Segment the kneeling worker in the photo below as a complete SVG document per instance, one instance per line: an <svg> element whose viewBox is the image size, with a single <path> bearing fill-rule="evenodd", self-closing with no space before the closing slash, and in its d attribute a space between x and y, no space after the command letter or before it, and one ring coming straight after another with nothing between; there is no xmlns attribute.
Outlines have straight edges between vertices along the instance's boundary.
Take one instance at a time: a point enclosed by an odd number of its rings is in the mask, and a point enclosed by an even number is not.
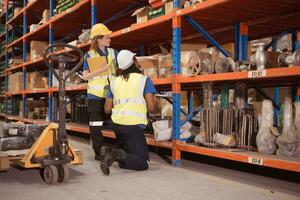
<svg viewBox="0 0 300 200"><path fill-rule="evenodd" d="M106 99L105 106L105 113L112 113L111 119L112 121L112 128L116 135L118 140L122 140L125 146L123 149L119 148L112 149L112 148L104 146L101 150L101 157L105 157L100 162L100 168L105 175L109 175L110 171L109 168L115 160L119 163L120 168L136 170L144 170L148 169L149 160L149 152L144 133L144 129L147 124L147 110L151 113L156 113L158 109L155 97L156 90L150 78L143 75L141 71L137 66L135 56L135 54L127 50L121 50L117 56L117 60L120 71L120 75L110 83L110 90Z"/></svg>

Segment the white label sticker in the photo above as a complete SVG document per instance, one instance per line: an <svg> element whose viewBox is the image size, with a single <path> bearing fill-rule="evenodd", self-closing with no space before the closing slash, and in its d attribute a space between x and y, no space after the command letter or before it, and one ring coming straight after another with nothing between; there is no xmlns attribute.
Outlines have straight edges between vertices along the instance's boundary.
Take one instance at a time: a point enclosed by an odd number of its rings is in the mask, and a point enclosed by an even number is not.
<svg viewBox="0 0 300 200"><path fill-rule="evenodd" d="M255 71L249 71L248 74L248 78L256 78L265 77L267 73L266 74L266 70L258 71L259 70Z"/></svg>
<svg viewBox="0 0 300 200"><path fill-rule="evenodd" d="M248 157L248 163L254 164L257 165L263 165L263 159L262 158Z"/></svg>
<svg viewBox="0 0 300 200"><path fill-rule="evenodd" d="M125 27L122 31L122 33L125 33L130 32L130 27L126 28Z"/></svg>
<svg viewBox="0 0 300 200"><path fill-rule="evenodd" d="M17 134L18 129L9 129L9 135L16 136L14 135L18 135Z"/></svg>

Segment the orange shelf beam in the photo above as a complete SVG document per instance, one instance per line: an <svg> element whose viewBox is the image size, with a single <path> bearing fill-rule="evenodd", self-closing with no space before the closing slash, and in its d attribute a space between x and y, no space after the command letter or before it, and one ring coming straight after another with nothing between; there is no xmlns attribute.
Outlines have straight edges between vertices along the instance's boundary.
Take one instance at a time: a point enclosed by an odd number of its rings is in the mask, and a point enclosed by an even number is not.
<svg viewBox="0 0 300 200"><path fill-rule="evenodd" d="M176 145L176 149L177 148L181 151L183 151L203 155L230 160L241 162L263 166L271 167L281 169L298 172L300 172L300 158L291 159L289 158L284 158L273 155L268 156L253 152L235 152L228 150L218 149L214 149L203 147L181 143Z"/></svg>
<svg viewBox="0 0 300 200"><path fill-rule="evenodd" d="M7 45L7 48L10 48L23 41L23 38L27 35L23 36L19 38L13 42Z"/></svg>
<svg viewBox="0 0 300 200"><path fill-rule="evenodd" d="M5 115L7 116L5 117L9 120L18 121L23 121L23 118L18 116Z"/></svg>
<svg viewBox="0 0 300 200"><path fill-rule="evenodd" d="M170 78L159 78L155 79L152 79L152 80L155 86L156 85L164 85L171 84L172 83L172 79Z"/></svg>
<svg viewBox="0 0 300 200"><path fill-rule="evenodd" d="M56 15L47 22L49 23L53 23L58 20L64 17L68 14L73 12L80 8L82 6L88 3L90 3L90 0L81 0L81 1L74 5L73 7L69 8L63 12L57 15Z"/></svg>
<svg viewBox="0 0 300 200"><path fill-rule="evenodd" d="M146 134L146 140L148 144L149 145L153 146L157 146L167 148L172 148L172 146L171 142L167 141L155 141L155 140L152 135ZM73 131L78 132L89 134L89 127L84 125L80 125L75 123L67 123L66 125L66 129L69 130ZM102 132L105 138L106 137L115 139L115 134L110 130L103 130Z"/></svg>
<svg viewBox="0 0 300 200"><path fill-rule="evenodd" d="M24 64L23 63L21 64L12 66L5 71L7 72L12 71L23 67Z"/></svg>
<svg viewBox="0 0 300 200"><path fill-rule="evenodd" d="M173 16L173 13L169 13L171 14L164 15L150 20L145 22L136 24L132 24L131 26L114 32L110 35L112 37L110 38L118 37L122 35L130 33L138 30L152 26L158 24L162 23L169 20L172 20Z"/></svg>
<svg viewBox="0 0 300 200"><path fill-rule="evenodd" d="M279 68L269 69L265 70L265 74L261 76L253 77L253 74L257 73L257 71L253 71L233 72L216 74L200 75L192 77L188 77L178 76L176 80L180 83L193 83L198 82L219 81L223 81L244 80L251 80L255 79L258 80L274 78L286 77L295 76L300 76L300 68L299 66L295 66L293 67L283 68Z"/></svg>
<svg viewBox="0 0 300 200"><path fill-rule="evenodd" d="M178 16L182 16L194 13L195 12L199 12L199 11L213 7L219 6L220 5L232 1L230 0L210 0L202 3L197 4L193 6L191 6L187 8L181 9L176 11L176 15Z"/></svg>

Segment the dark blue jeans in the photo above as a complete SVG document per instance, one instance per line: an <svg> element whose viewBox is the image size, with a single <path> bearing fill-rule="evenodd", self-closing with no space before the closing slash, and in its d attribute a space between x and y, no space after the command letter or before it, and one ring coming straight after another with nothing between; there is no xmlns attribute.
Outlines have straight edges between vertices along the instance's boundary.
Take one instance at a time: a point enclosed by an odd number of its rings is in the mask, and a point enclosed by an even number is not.
<svg viewBox="0 0 300 200"><path fill-rule="evenodd" d="M123 125L112 123L112 128L115 133L116 133L117 141L117 145L120 149L121 148L127 152L127 154L126 159L122 162L119 163L120 168L136 170L144 170L148 169L148 165L149 157L149 152L144 133L144 129L137 125Z"/></svg>

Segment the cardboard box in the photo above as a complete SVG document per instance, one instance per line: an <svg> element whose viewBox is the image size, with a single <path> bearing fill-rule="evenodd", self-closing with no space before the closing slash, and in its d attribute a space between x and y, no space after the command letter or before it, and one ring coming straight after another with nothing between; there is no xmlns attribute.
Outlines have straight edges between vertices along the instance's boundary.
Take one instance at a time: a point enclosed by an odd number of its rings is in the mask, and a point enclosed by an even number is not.
<svg viewBox="0 0 300 200"><path fill-rule="evenodd" d="M226 44L222 45L222 47L231 55L229 56L233 56L234 58L235 54L235 44L233 43L230 43ZM252 44L248 43L248 58L250 58L251 54L251 45Z"/></svg>
<svg viewBox="0 0 300 200"><path fill-rule="evenodd" d="M21 13L19 12L23 9L20 7L16 7L14 10L14 16L15 16L19 13Z"/></svg>
<svg viewBox="0 0 300 200"><path fill-rule="evenodd" d="M31 41L30 44L30 60L32 61L38 59L42 57L45 50L48 46L48 42L42 41Z"/></svg>
<svg viewBox="0 0 300 200"><path fill-rule="evenodd" d="M140 8L136 10L135 11L131 16L136 16L136 23L139 23L148 21L148 13L150 9L150 7L149 6L145 6L145 7Z"/></svg>
<svg viewBox="0 0 300 200"><path fill-rule="evenodd" d="M42 18L42 22L43 24L47 22L48 20L49 22L50 16L50 10L46 9L43 11Z"/></svg>
<svg viewBox="0 0 300 200"><path fill-rule="evenodd" d="M152 19L165 15L165 6L161 6L163 7L153 8L151 8L148 13L148 20Z"/></svg>
<svg viewBox="0 0 300 200"><path fill-rule="evenodd" d="M26 86L27 90L43 89L48 88L48 79L47 77L43 77L39 72L33 72L31 73L27 73L27 82L26 80L27 85Z"/></svg>
<svg viewBox="0 0 300 200"><path fill-rule="evenodd" d="M182 43L181 46L181 51L196 51L207 48L207 45L206 44L198 43Z"/></svg>
<svg viewBox="0 0 300 200"><path fill-rule="evenodd" d="M22 72L19 72L9 75L8 80L8 91L11 92L17 92L22 90Z"/></svg>
<svg viewBox="0 0 300 200"><path fill-rule="evenodd" d="M165 14L168 14L172 12L173 10L173 1L169 2L168 1L165 5Z"/></svg>
<svg viewBox="0 0 300 200"><path fill-rule="evenodd" d="M23 59L19 58L14 58L13 61L13 65L18 65L23 63Z"/></svg>
<svg viewBox="0 0 300 200"><path fill-rule="evenodd" d="M0 153L0 171L7 171L10 167L10 163L8 155L6 155L2 153Z"/></svg>
<svg viewBox="0 0 300 200"><path fill-rule="evenodd" d="M158 78L158 72L157 68L158 64L158 57L154 56L145 56L141 57L136 57L139 64L143 70L144 71L144 75L149 76L151 78Z"/></svg>
<svg viewBox="0 0 300 200"><path fill-rule="evenodd" d="M39 24L34 24L30 25L30 29L29 27L30 32L37 30L40 26Z"/></svg>

